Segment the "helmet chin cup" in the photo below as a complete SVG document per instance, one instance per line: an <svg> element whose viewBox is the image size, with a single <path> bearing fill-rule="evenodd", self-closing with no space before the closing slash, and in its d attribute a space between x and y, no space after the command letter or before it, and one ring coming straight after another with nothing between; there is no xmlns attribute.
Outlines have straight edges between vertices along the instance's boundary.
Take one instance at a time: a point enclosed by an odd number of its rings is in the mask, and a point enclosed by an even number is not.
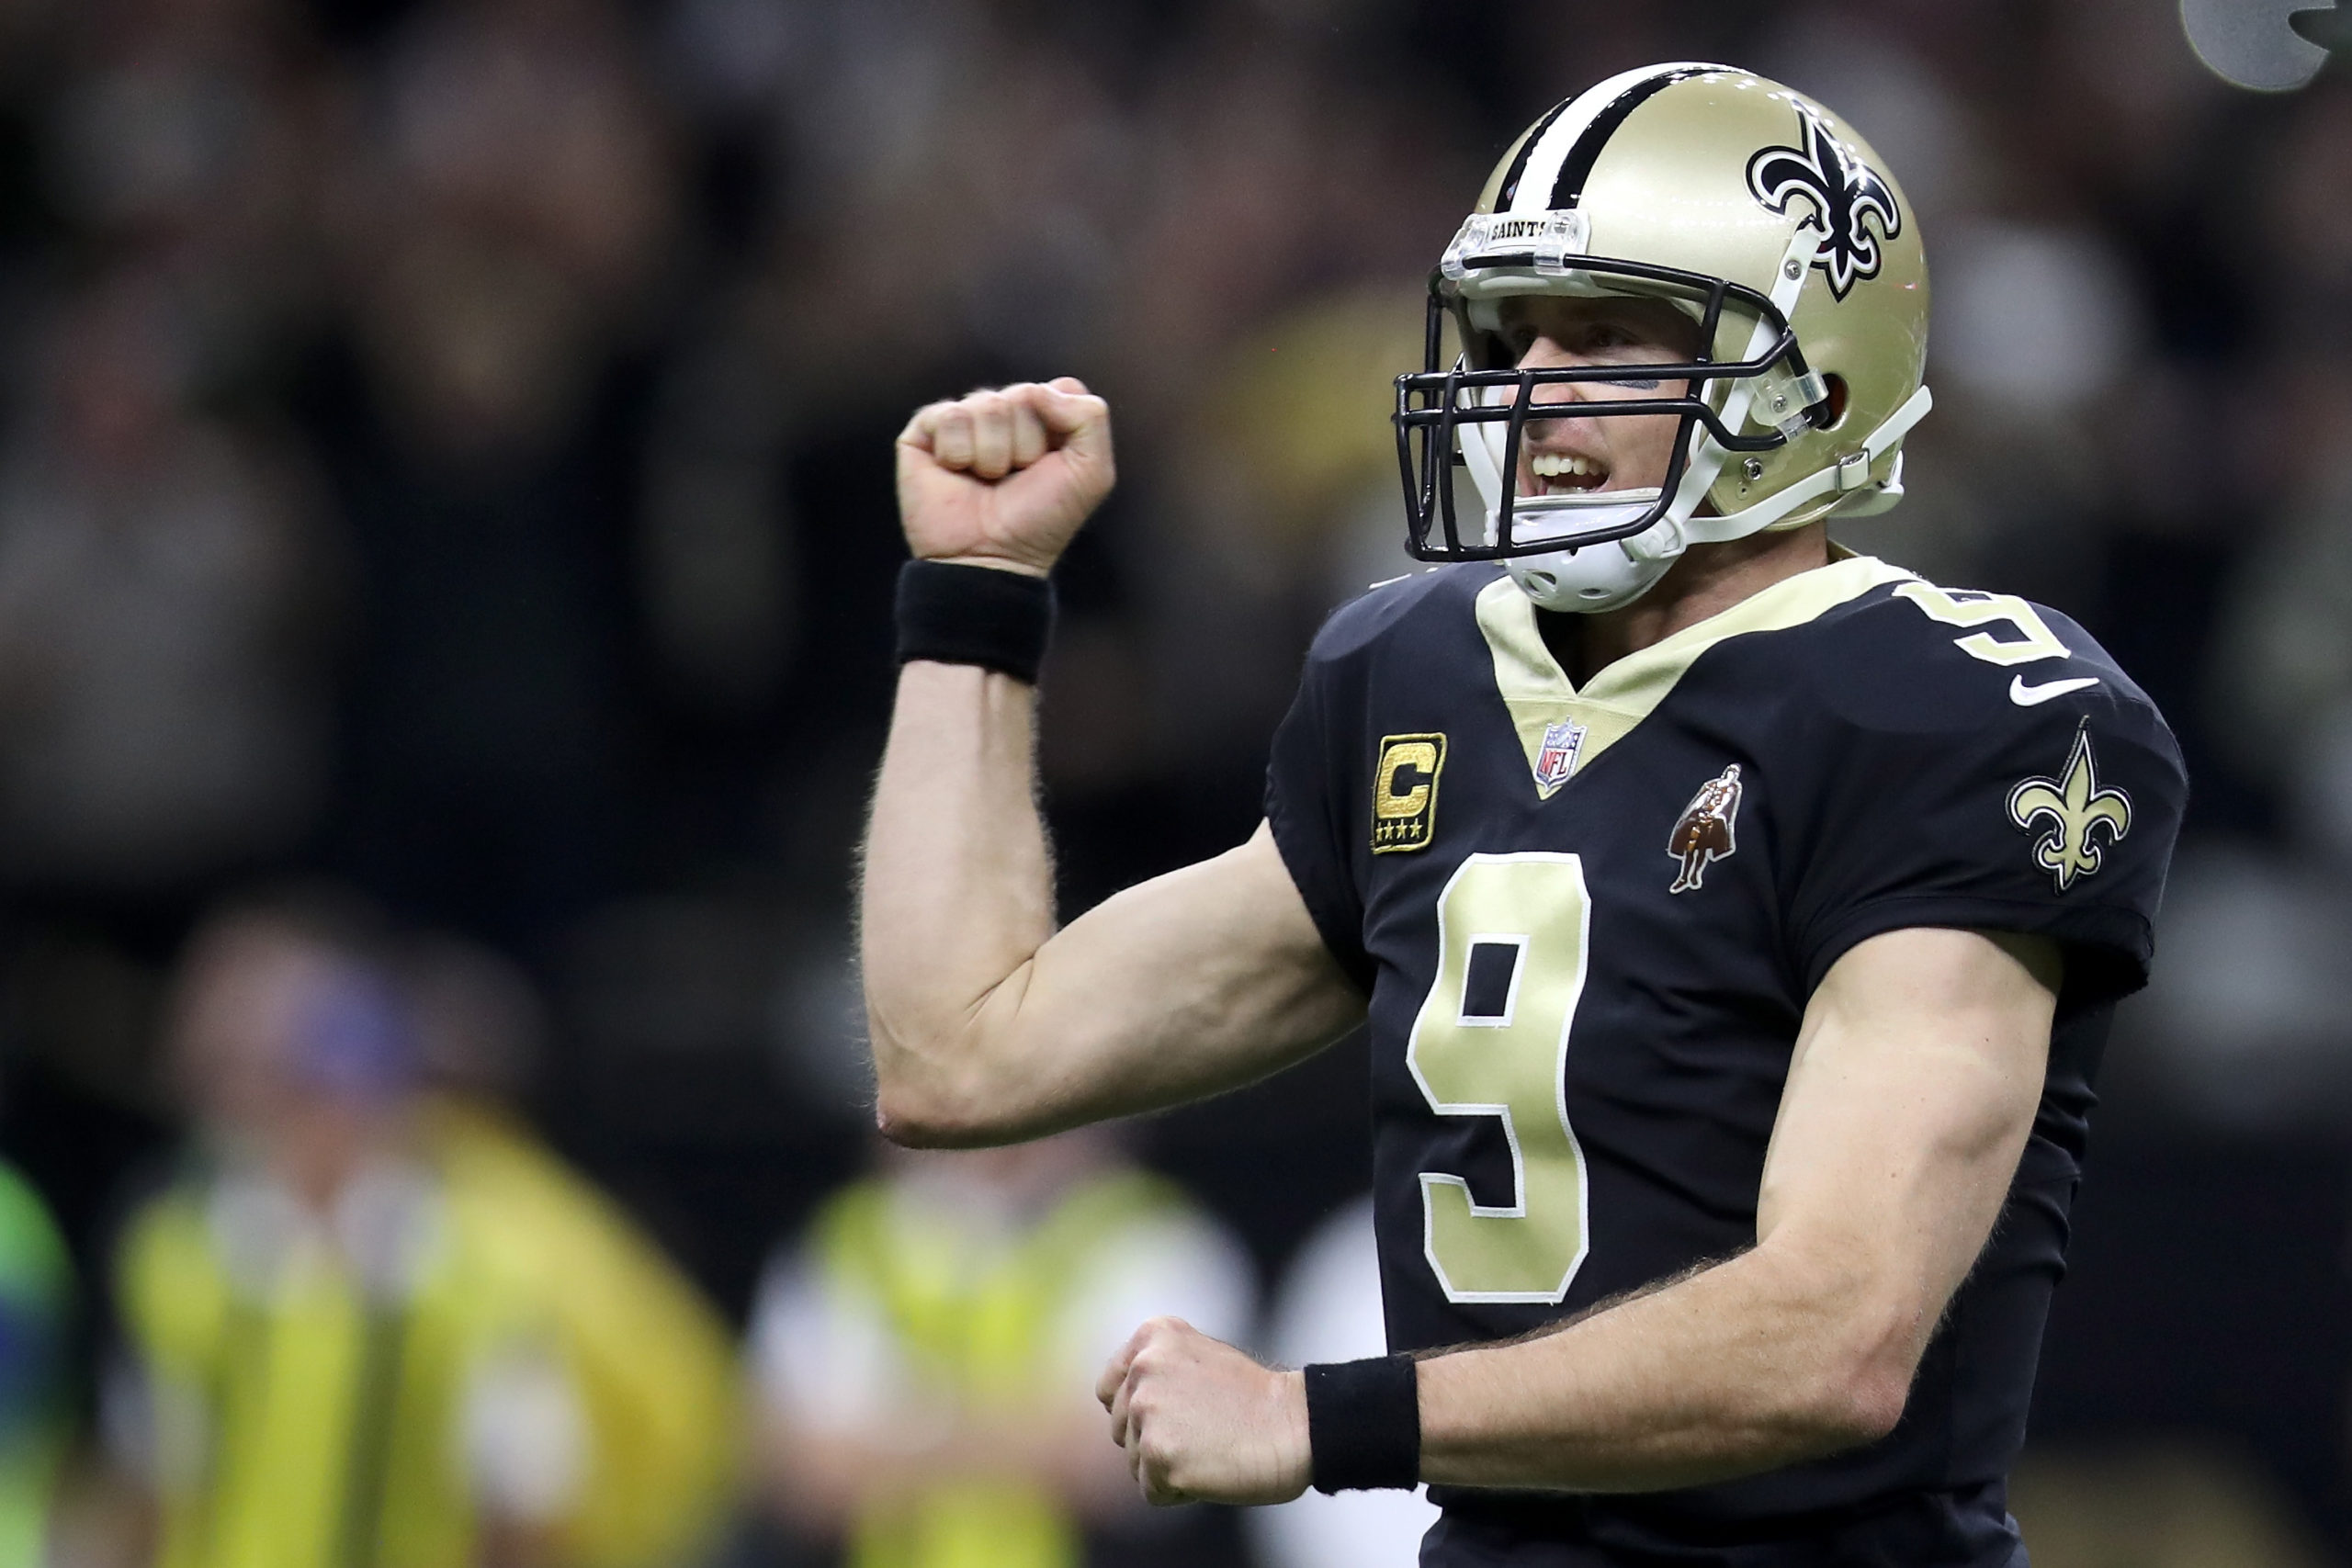
<svg viewBox="0 0 2352 1568"><path fill-rule="evenodd" d="M1539 608L1565 613L1599 613L1624 607L1650 589L1682 552L1688 540L1680 521L1672 512L1648 528L1630 537L1510 558L1503 562L1509 576ZM1513 510L1515 536L1529 543L1574 536L1642 517L1658 502L1659 490L1649 489L1577 495L1516 498ZM1497 513L1490 509L1487 523L1489 542L1500 534Z"/></svg>
<svg viewBox="0 0 2352 1568"><path fill-rule="evenodd" d="M1656 584L1672 564L1674 555L1635 556L1634 547L1668 525L1663 523L1634 539L1587 546L1573 553L1563 551L1510 558L1504 563L1508 574L1526 596L1542 609L1564 613L1590 614L1615 610L1633 604Z"/></svg>

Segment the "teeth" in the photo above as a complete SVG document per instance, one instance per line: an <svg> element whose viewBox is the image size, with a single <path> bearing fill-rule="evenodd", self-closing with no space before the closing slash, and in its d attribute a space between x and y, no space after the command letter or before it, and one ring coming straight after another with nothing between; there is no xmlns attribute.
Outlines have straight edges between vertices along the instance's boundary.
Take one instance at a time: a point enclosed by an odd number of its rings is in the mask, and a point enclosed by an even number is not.
<svg viewBox="0 0 2352 1568"><path fill-rule="evenodd" d="M1545 478L1570 476L1586 477L1598 475L1602 471L1600 463L1582 457L1558 454L1538 454L1532 458L1532 469L1536 476Z"/></svg>

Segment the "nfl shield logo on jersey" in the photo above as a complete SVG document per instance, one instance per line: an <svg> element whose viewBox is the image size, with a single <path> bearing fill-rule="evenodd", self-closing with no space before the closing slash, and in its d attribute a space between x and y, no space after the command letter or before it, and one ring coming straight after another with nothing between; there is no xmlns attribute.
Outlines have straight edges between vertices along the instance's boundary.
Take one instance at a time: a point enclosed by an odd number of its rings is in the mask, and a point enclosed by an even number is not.
<svg viewBox="0 0 2352 1568"><path fill-rule="evenodd" d="M1586 728L1570 720L1549 725L1544 734L1533 765L1533 776L1541 795L1546 798L1571 776L1575 769L1586 734Z"/></svg>

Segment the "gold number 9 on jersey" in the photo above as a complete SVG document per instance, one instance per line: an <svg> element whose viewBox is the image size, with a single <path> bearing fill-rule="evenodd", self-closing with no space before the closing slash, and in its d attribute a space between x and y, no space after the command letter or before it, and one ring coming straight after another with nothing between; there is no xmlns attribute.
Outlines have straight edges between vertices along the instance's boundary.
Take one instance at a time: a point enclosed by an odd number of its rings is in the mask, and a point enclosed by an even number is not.
<svg viewBox="0 0 2352 1568"><path fill-rule="evenodd" d="M1587 1190L1582 1155L1566 1113L1563 1079L1568 1039L1586 974L1590 905L1579 858L1567 853L1473 854L1457 869L1439 898L1439 972L1413 1025L1406 1061L1429 1104L1439 1115L1498 1117L1511 1156L1514 1187L1508 1205L1480 1206L1459 1174L1420 1172L1427 1258L1450 1301L1558 1303L1587 1251Z"/></svg>

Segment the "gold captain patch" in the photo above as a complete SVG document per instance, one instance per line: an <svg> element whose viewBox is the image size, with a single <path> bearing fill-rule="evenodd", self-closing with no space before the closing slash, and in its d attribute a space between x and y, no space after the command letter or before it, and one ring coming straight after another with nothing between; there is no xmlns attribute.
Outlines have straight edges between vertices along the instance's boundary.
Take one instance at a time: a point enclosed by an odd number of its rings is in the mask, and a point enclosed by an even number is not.
<svg viewBox="0 0 2352 1568"><path fill-rule="evenodd" d="M1431 842L1439 782L1445 758L1446 738L1442 733L1384 736L1374 777L1371 845L1374 853L1408 852L1424 849Z"/></svg>
<svg viewBox="0 0 2352 1568"><path fill-rule="evenodd" d="M2007 816L2016 826L2031 834L2046 821L2031 849L2035 862L2052 874L2057 891L2064 893L2074 881L2098 872L2104 858L2098 832L2102 828L2109 847L2125 838L2131 828L2132 810L2129 795L2119 789L2099 787L2086 722L2078 728L2066 766L2058 778L2030 777L2015 785L2007 801Z"/></svg>

